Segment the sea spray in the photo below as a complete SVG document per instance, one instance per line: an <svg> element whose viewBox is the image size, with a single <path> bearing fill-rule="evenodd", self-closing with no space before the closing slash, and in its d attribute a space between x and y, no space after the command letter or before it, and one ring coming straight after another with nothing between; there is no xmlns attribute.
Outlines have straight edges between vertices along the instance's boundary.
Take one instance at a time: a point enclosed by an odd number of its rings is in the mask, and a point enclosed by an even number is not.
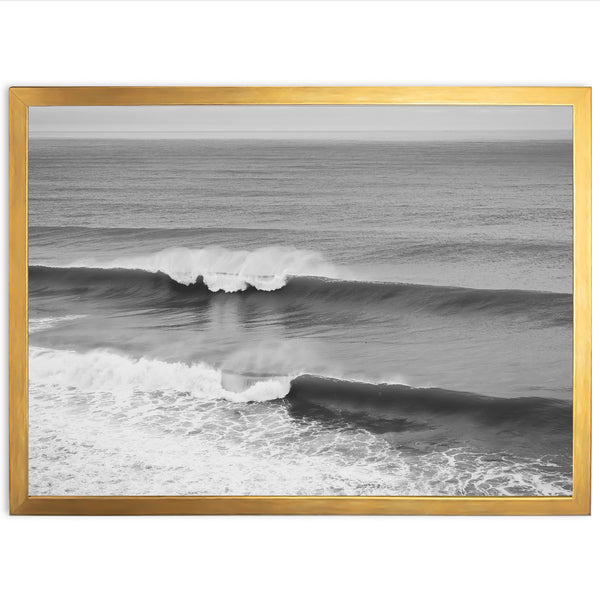
<svg viewBox="0 0 600 600"><path fill-rule="evenodd" d="M195 283L199 277L203 278L205 284L213 292L219 291L232 292L245 290L249 285L259 290L270 291L283 287L290 276L310 276L335 278L336 268L326 261L320 253L291 247L268 247L250 251L232 250L215 246L200 249L180 248L168 248L158 252L146 255L124 257L105 262L84 259L65 266L82 267L136 269L164 273L177 282L188 285Z"/></svg>
<svg viewBox="0 0 600 600"><path fill-rule="evenodd" d="M285 389L289 392L291 379L308 371L309 365L317 363L317 348L307 340L303 343L293 343L288 340L267 340L249 347L241 348L227 357L221 366L222 384L224 388L233 392L247 394L250 389L264 382L278 383L281 389Z"/></svg>

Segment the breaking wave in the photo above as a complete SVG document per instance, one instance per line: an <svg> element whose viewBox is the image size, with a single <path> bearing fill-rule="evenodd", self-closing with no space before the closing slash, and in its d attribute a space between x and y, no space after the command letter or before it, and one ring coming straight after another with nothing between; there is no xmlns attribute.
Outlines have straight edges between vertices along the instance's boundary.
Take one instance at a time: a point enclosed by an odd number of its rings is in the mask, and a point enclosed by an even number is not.
<svg viewBox="0 0 600 600"><path fill-rule="evenodd" d="M135 359L103 350L98 350L82 353L76 351L41 348L31 346L30 351L29 378L31 382L79 389L86 392L106 392L118 395L130 395L136 392L172 392L189 394L206 400L223 399L235 402L259 402L286 397L290 388L290 380L285 377L275 377L256 380L243 391L231 391L223 387L221 371L202 363L191 364L166 362L148 358Z"/></svg>
<svg viewBox="0 0 600 600"><path fill-rule="evenodd" d="M173 493L209 493L204 487L198 488L197 470L191 471L194 480L185 484L171 474L182 463L177 451L201 465L215 494L229 494L231 482L222 471L223 453L238 466L244 493L298 494L325 494L329 487L315 487L314 475L325 465L335 491L346 494L465 495L565 495L571 494L571 469L572 403L548 398L497 398L435 388L414 388L400 384L374 384L306 374L248 373L218 369L203 363L190 364L146 358L136 359L105 350L79 352L30 346L30 402L37 403L33 450L44 462L49 455L48 446L72 447L86 423L90 431L80 439L95 466L95 476L102 480L105 451L89 454L90 443L103 445L115 439L115 453L125 450L134 457L130 428L122 428L123 419L135 426L135 450L142 444L154 449L156 430L173 445L172 452L155 452L152 468L169 461L167 488L143 475L144 493L169 490ZM71 467L52 489L54 494L82 492L70 478ZM133 493L140 493L137 468L149 458L125 460L123 467L134 479ZM126 493L128 480L119 479L115 485L107 474L105 493ZM469 442L484 435L491 447L477 450ZM98 418L108 429L98 435ZM52 418L59 421L58 429L47 425ZM261 460L261 469L254 472L255 460ZM66 452L66 456L77 458L78 453ZM67 416L81 410L75 420ZM342 447L349 456L339 455Z"/></svg>
<svg viewBox="0 0 600 600"><path fill-rule="evenodd" d="M87 267L109 269L137 269L154 273L163 272L176 282L187 285L194 284L200 276L209 290L215 292L220 291L233 292L246 290L250 286L259 290L270 291L284 287L289 276L306 276L335 278L337 273L335 267L327 262L318 252L304 250L288 247L268 247L250 251L229 249L215 246L199 249L191 249L183 247L166 249L152 254L120 258L105 262L85 260L72 263L67 267Z"/></svg>
<svg viewBox="0 0 600 600"><path fill-rule="evenodd" d="M322 276L297 276L280 274L271 276L214 274L197 275L193 281L191 272L174 279L173 268L170 274L161 270L157 263L156 270L143 270L139 267L59 267L29 266L31 293L47 294L64 293L93 298L103 301L113 297L119 301L135 303L137 307L146 306L173 309L195 304L203 298L214 297L217 290L242 292L250 300L254 293L259 294L269 291L269 303L262 305L262 311L281 310L290 311L297 307L299 302L308 302L317 309L318 314L327 314L349 304L369 306L373 315L380 308L388 314L402 309L420 312L425 311L442 315L484 313L499 315L524 315L528 320L542 321L551 325L572 326L572 294L523 290L498 290L332 279Z"/></svg>
<svg viewBox="0 0 600 600"><path fill-rule="evenodd" d="M31 346L29 373L31 382L80 389L86 392L106 392L118 395L137 393L173 392L187 394L206 400L222 399L234 402L260 402L288 398L300 412L309 407L315 415L315 407L345 414L384 413L388 415L416 416L425 414L445 418L451 416L479 418L495 425L516 420L534 422L540 428L569 427L571 406L568 402L546 398L529 397L519 398L498 398L465 392L433 388L418 388L396 383L370 383L302 373L261 373L220 369L201 363L167 362L149 358L136 359L105 350L81 352L43 348Z"/></svg>

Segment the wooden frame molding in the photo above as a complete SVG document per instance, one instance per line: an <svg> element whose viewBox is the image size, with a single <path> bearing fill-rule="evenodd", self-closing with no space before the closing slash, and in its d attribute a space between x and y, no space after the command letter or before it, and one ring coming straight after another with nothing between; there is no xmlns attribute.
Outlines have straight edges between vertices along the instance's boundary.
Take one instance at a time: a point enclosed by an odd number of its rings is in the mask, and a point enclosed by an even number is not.
<svg viewBox="0 0 600 600"><path fill-rule="evenodd" d="M68 515L161 514L436 514L459 515L581 515L590 513L591 405L591 89L583 87L16 87L9 90L9 385L10 514ZM30 106L107 105L199 105L204 104L385 105L403 104L440 105L570 105L573 109L574 188L573 233L573 428L573 495L569 497L475 497L209 496L30 496L28 492L28 114Z"/></svg>

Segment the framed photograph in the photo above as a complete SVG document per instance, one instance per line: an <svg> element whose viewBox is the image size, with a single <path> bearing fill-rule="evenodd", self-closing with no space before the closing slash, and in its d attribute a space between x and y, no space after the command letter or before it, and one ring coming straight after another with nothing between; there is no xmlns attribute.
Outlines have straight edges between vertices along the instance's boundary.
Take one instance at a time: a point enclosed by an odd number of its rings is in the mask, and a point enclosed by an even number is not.
<svg viewBox="0 0 600 600"><path fill-rule="evenodd" d="M590 511L591 361L591 90L587 88L423 88L399 87L299 88L11 88L10 95L10 508L12 514L584 514Z"/></svg>

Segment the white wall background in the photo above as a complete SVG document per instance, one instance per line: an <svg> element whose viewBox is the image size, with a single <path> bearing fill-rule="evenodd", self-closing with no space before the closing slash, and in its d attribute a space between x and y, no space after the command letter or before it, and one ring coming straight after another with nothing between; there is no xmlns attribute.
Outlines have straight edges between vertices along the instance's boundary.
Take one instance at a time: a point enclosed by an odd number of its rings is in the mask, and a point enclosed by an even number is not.
<svg viewBox="0 0 600 600"><path fill-rule="evenodd" d="M263 2L62 2L0 2L1 137L7 141L7 89L10 85L352 85L596 85L595 106L600 95L600 70L598 66L600 10L596 2ZM598 548L600 517L454 517L113 517L7 517L7 408L0 412L2 487L0 523L0 588L7 598L174 598L190 596L212 598L354 598L391 596L413 598L560 598L591 597L598 593L598 564L591 553ZM7 211L4 207L0 266L7 286ZM0 145L3 200L7 207L7 142ZM2 294L2 334L7 340L7 293ZM7 357L3 355L1 367L5 404L7 400Z"/></svg>

